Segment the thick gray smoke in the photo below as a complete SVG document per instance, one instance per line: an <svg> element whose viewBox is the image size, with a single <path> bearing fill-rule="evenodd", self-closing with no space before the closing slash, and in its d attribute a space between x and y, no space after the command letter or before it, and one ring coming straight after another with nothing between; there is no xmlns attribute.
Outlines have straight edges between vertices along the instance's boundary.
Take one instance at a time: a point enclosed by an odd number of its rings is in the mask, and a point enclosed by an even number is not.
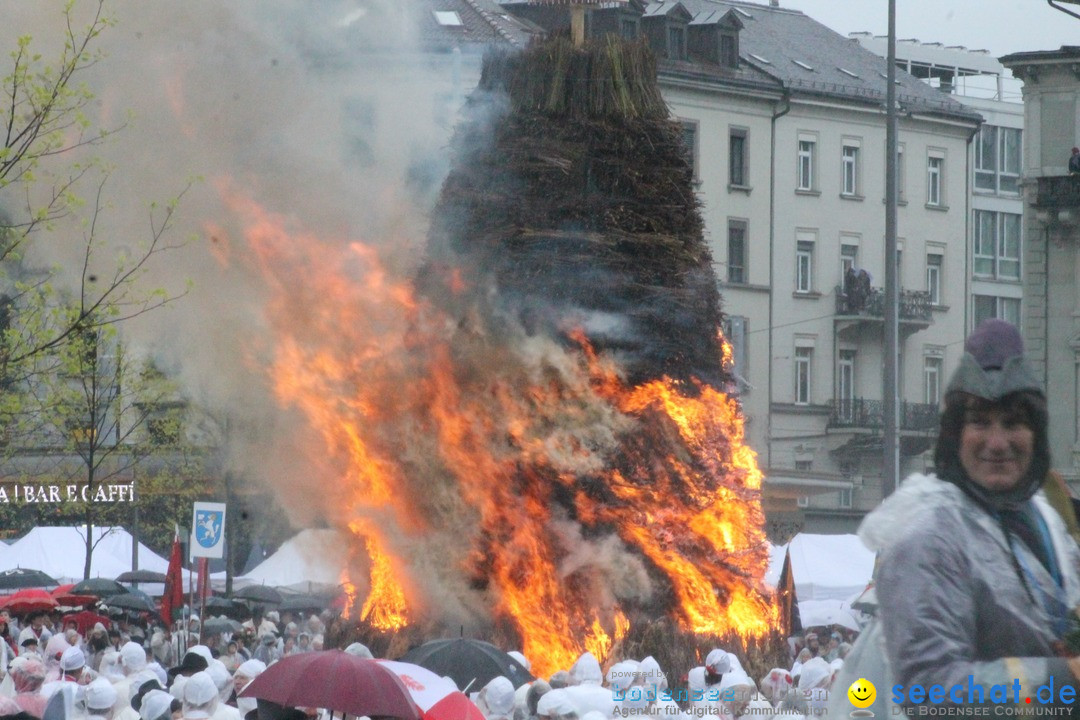
<svg viewBox="0 0 1080 720"><path fill-rule="evenodd" d="M419 53L414 13L430 11L406 0L338 0L314 3L282 0L191 0L181 3L114 0L105 8L116 21L96 42L104 57L82 77L95 96L90 118L96 127L127 127L92 151L111 166L98 233L103 273L117 250L135 254L150 235L151 202L165 203L188 186L166 241L184 245L155 259L141 285L184 297L125 326L126 339L180 379L191 399L228 425L229 467L244 477L273 487L294 524L341 523L348 507L329 488L340 482L341 464L318 461L326 443L299 408L282 409L266 372L277 354L275 327L291 324L299 335L333 332L336 318L325 318L324 278L307 271L323 262L316 254L358 242L375 249L391 281L408 282L421 262L428 215L450 160L447 147L462 97L475 85L480 58ZM447 554L468 554L468 539L459 533L411 540L408 555L420 597L442 597L444 619L483 622L487 609L475 605L468 579L447 568ZM590 563L610 565L607 579L616 594L640 597L649 583L641 563L614 537L584 540L572 522L559 531L571 551L565 574ZM46 60L58 52L64 31L60 0L5 4L0 41L9 48L17 35L29 35ZM292 255L277 258L272 274L265 273L244 234L267 213L293 237ZM68 283L77 281L82 243L59 231L36 242L28 261L44 266L58 265ZM427 501L436 515L471 518L469 504L452 489L452 478L411 478L416 487L431 486ZM529 355L550 372L576 372L560 347L535 336L516 347L515 368ZM375 336L405 335L407 317L373 302L363 306ZM597 456L566 451L556 432L549 440L551 459L567 473L580 463L595 471ZM606 409L587 424L588 446L602 450L621 421ZM501 360L482 349L469 365L478 371ZM356 284L370 280L370 267L356 259ZM406 543L392 522L383 528L390 543ZM85 20L96 2L79 0L76 16ZM425 430L401 424L393 428L422 435ZM358 305L371 298L356 288Z"/></svg>

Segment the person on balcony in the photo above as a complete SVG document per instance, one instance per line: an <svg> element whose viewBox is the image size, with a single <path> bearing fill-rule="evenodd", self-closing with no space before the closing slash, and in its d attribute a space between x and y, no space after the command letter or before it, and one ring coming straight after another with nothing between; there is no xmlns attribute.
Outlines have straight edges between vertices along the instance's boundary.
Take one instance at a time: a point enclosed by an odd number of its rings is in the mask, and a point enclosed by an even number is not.
<svg viewBox="0 0 1080 720"><path fill-rule="evenodd" d="M1074 146L1071 151L1071 155L1068 162L1068 168L1070 176L1075 176L1080 175L1080 147L1076 147Z"/></svg>

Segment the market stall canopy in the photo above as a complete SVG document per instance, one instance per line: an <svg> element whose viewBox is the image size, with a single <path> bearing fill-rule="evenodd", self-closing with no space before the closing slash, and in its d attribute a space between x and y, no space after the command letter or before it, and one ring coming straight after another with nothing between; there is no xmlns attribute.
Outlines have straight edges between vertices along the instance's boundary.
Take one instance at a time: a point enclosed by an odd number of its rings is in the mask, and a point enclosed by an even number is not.
<svg viewBox="0 0 1080 720"><path fill-rule="evenodd" d="M785 546L780 546L770 554L770 566L765 580L775 586L780 574L785 553L790 554L792 571L798 601L817 600L847 600L864 590L871 581L874 567L875 555L853 534L826 535L799 533Z"/></svg>
<svg viewBox="0 0 1080 720"><path fill-rule="evenodd" d="M1 559L7 567L16 566L38 568L61 583L82 581L86 554L85 526L61 527L35 527L7 548ZM131 568L133 538L123 527L93 527L94 545L90 577L114 578ZM165 573L169 563L140 542L139 547L139 568Z"/></svg>
<svg viewBox="0 0 1080 720"><path fill-rule="evenodd" d="M329 529L307 529L301 531L284 543L278 550L249 572L233 580L235 588L245 585L263 585L308 593L318 593L329 590L335 590L339 587L343 570L347 567L347 544L337 531Z"/></svg>

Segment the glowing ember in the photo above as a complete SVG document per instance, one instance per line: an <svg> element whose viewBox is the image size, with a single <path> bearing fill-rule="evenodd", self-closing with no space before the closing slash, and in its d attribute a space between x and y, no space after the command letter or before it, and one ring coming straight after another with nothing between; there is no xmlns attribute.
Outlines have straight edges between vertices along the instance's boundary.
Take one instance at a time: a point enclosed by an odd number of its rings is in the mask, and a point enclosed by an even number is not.
<svg viewBox="0 0 1080 720"><path fill-rule="evenodd" d="M744 445L742 420L736 401L711 386L662 379L626 386L611 358L596 354L580 330L560 339L493 336L414 297L409 283L396 281L372 249L357 242L332 242L306 235L250 201L227 193L273 294L266 314L276 334L270 373L280 403L300 410L322 445L306 449L312 466L325 474L328 520L348 530L370 562L371 589L360 614L378 628L397 629L420 617L453 626L464 618L480 627L510 624L538 676L569 667L585 648L603 659L627 633L630 605L670 615L688 632L761 636L775 623L776 610L760 582L768 562L760 500L761 475L753 452ZM448 268L445 284L453 293L465 292L469 275Z"/></svg>

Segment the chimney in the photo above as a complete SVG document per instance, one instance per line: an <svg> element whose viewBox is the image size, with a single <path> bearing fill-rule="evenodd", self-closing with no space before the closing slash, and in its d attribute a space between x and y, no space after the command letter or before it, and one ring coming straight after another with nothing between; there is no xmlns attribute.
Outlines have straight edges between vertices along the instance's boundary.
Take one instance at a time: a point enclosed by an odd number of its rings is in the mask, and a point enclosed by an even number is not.
<svg viewBox="0 0 1080 720"><path fill-rule="evenodd" d="M770 6L775 8L779 8L779 0L770 0Z"/></svg>

